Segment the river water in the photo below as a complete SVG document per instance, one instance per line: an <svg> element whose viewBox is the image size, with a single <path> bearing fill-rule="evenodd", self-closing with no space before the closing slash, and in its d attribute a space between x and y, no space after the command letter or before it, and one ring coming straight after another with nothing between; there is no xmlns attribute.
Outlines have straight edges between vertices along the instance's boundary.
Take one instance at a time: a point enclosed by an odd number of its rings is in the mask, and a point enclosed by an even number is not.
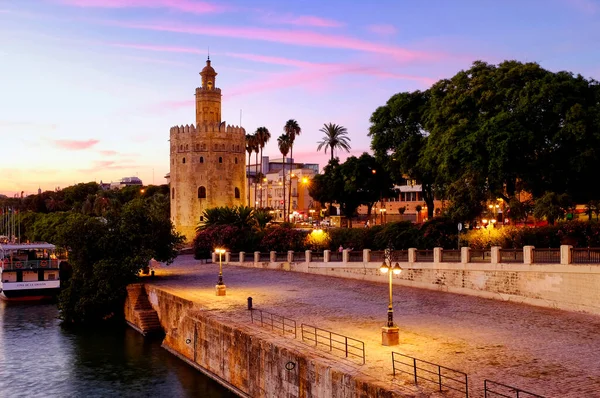
<svg viewBox="0 0 600 398"><path fill-rule="evenodd" d="M55 304L12 304L0 300L0 397L199 397L216 398L237 396L160 347L160 341L145 339L131 328L125 327L114 330L70 330L62 328L58 319L58 311Z"/></svg>

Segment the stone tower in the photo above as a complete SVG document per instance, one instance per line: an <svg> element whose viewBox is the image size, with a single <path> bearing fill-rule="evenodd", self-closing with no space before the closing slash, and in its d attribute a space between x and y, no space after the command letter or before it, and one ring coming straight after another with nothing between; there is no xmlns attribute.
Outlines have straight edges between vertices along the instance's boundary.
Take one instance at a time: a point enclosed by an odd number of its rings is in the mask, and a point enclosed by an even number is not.
<svg viewBox="0 0 600 398"><path fill-rule="evenodd" d="M245 158L245 131L242 127L228 125L221 121L221 90L216 87L216 73L209 58L200 74L202 79L201 87L196 88L196 124L176 126L170 129L170 181L171 199L170 203L171 217L177 231L185 235L188 241L193 240L198 223L204 220L202 216L205 209L221 206L231 206L244 205L246 181Z"/></svg>

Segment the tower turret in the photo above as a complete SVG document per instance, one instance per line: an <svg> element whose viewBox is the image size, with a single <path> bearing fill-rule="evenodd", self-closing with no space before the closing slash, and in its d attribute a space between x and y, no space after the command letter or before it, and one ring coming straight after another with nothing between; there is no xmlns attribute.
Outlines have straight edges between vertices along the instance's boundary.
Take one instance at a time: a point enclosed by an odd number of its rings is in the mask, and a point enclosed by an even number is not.
<svg viewBox="0 0 600 398"><path fill-rule="evenodd" d="M208 58L205 66L200 73L202 81L201 82L201 87L196 88L196 124L212 124L221 122L221 90L216 87L216 79L217 73L211 65L210 57Z"/></svg>

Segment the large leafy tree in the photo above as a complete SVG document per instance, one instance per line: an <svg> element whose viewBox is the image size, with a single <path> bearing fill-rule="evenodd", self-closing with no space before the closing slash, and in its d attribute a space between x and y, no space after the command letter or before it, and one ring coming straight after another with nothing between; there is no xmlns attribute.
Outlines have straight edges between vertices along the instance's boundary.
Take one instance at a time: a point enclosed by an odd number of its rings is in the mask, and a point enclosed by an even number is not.
<svg viewBox="0 0 600 398"><path fill-rule="evenodd" d="M400 93L391 97L384 106L378 107L371 117L371 124L369 135L372 139L371 146L378 161L382 163L394 182L400 186L404 181L406 176L417 180L421 183L423 199L427 205L429 219L434 215L435 177L434 167L424 156L429 134L425 126L429 92L416 91L412 93Z"/></svg>
<svg viewBox="0 0 600 398"><path fill-rule="evenodd" d="M350 149L350 138L347 137L348 133L346 128L340 125L329 123L323 126L319 131L325 134L318 144L317 151L320 151L323 147L326 154L327 152L327 148L330 148L331 160L334 160L334 150L344 150L349 153Z"/></svg>

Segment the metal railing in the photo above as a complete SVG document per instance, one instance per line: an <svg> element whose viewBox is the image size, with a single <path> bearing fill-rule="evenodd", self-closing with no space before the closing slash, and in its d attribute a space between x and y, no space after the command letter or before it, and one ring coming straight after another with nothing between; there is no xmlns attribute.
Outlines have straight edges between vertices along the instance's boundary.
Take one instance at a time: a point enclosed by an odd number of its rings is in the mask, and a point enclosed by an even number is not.
<svg viewBox="0 0 600 398"><path fill-rule="evenodd" d="M15 260L5 259L0 261L4 270L27 270L36 269L34 270L43 269L59 269L59 259L52 259L46 260L47 259L38 260Z"/></svg>
<svg viewBox="0 0 600 398"><path fill-rule="evenodd" d="M408 250L393 250L392 253L392 261L397 262L408 262Z"/></svg>
<svg viewBox="0 0 600 398"><path fill-rule="evenodd" d="M499 249L499 263L523 263L524 261L523 253L523 249Z"/></svg>
<svg viewBox="0 0 600 398"><path fill-rule="evenodd" d="M268 252L261 252L259 256L259 262L270 262L270 253Z"/></svg>
<svg viewBox="0 0 600 398"><path fill-rule="evenodd" d="M239 262L240 257L239 252L237 253L230 253L230 261L233 262Z"/></svg>
<svg viewBox="0 0 600 398"><path fill-rule="evenodd" d="M363 251L349 251L348 254L348 262L363 262Z"/></svg>
<svg viewBox="0 0 600 398"><path fill-rule="evenodd" d="M296 262L306 262L306 253L304 252L294 252L293 255L293 261Z"/></svg>
<svg viewBox="0 0 600 398"><path fill-rule="evenodd" d="M440 392L446 389L463 394L468 398L468 377L466 373L462 372L436 364L405 355L396 352L392 352L392 356L393 374L396 375L396 371L413 376L415 385L419 385L419 381L426 381L437 385Z"/></svg>
<svg viewBox="0 0 600 398"><path fill-rule="evenodd" d="M302 341L304 342L308 341L317 348L326 348L331 352L336 354L345 356L346 358L359 361L363 364L365 364L365 353L364 342L356 339L329 331L305 324L301 324L301 333Z"/></svg>
<svg viewBox="0 0 600 398"><path fill-rule="evenodd" d="M370 261L373 262L383 262L385 258L385 252L383 251L371 251L370 254Z"/></svg>
<svg viewBox="0 0 600 398"><path fill-rule="evenodd" d="M589 264L600 263L600 249L596 248L571 248L572 258L572 264Z"/></svg>
<svg viewBox="0 0 600 398"><path fill-rule="evenodd" d="M462 262L461 261L461 251L459 250L442 250L441 257L441 262L458 263Z"/></svg>
<svg viewBox="0 0 600 398"><path fill-rule="evenodd" d="M415 253L415 262L433 262L434 258L433 257L433 250L416 250Z"/></svg>
<svg viewBox="0 0 600 398"><path fill-rule="evenodd" d="M491 262L491 250L481 249L471 249L470 252L470 262L483 263L487 263Z"/></svg>
<svg viewBox="0 0 600 398"><path fill-rule="evenodd" d="M533 250L533 264L540 263L556 263L560 264L560 249L554 249L550 248L546 249L537 249L537 248Z"/></svg>
<svg viewBox="0 0 600 398"><path fill-rule="evenodd" d="M252 308L250 311L251 319L252 323L256 324L260 324L261 327L265 327L280 333L285 336L289 334L294 336L295 339L297 336L297 328L295 320L257 309Z"/></svg>
<svg viewBox="0 0 600 398"><path fill-rule="evenodd" d="M343 261L343 253L335 251L336 252L332 251L331 253L330 251L330 257L329 261L332 262L339 262Z"/></svg>
<svg viewBox="0 0 600 398"><path fill-rule="evenodd" d="M275 257L275 261L277 262L281 261L282 262L287 262L288 260L288 253L286 252L276 252Z"/></svg>
<svg viewBox="0 0 600 398"><path fill-rule="evenodd" d="M319 252L311 251L311 262L324 262L324 252Z"/></svg>
<svg viewBox="0 0 600 398"><path fill-rule="evenodd" d="M495 398L499 397L504 398L545 398L544 396L526 391L515 387L510 386L500 383L492 381L486 379L484 382L484 398Z"/></svg>

